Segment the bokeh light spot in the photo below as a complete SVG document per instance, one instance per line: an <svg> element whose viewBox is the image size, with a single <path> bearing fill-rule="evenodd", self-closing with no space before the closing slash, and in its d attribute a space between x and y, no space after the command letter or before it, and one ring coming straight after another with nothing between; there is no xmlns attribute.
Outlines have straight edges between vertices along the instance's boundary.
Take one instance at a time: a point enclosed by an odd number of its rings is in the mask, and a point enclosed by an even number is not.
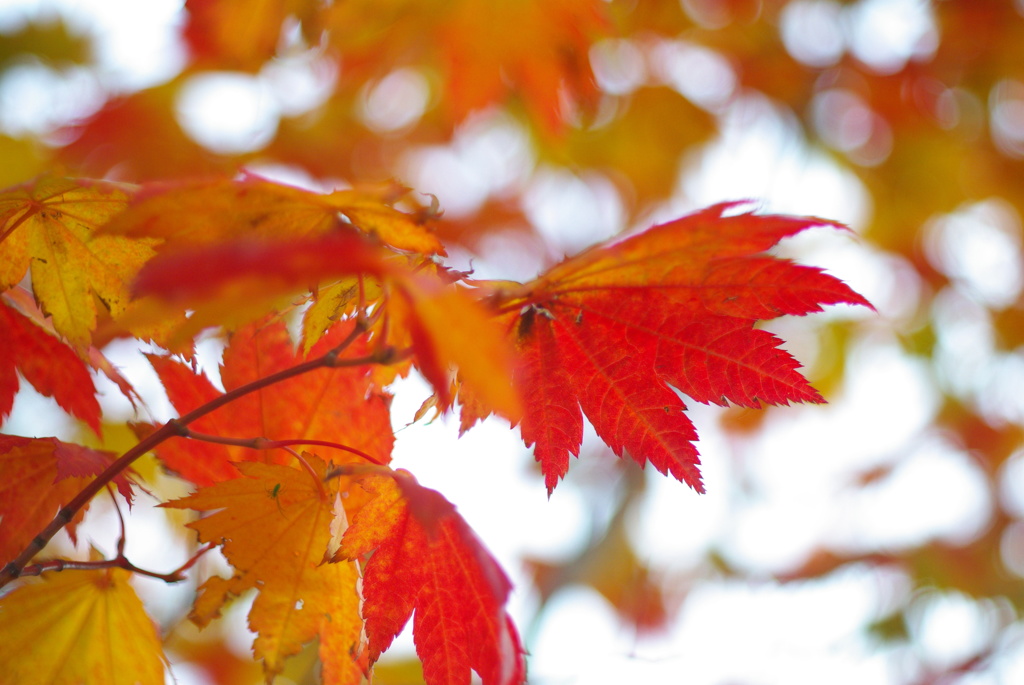
<svg viewBox="0 0 1024 685"><path fill-rule="evenodd" d="M233 154L261 149L272 139L278 124L279 112L275 99L259 78L241 73L219 72L192 76L182 89L177 102L178 119L183 129L195 140L212 151Z"/></svg>

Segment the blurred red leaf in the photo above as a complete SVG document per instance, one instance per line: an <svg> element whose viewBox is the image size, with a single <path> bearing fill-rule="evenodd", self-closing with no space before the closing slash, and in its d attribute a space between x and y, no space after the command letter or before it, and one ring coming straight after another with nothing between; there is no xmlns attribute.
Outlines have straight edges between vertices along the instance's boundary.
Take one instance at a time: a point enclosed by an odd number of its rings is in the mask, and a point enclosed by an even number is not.
<svg viewBox="0 0 1024 685"><path fill-rule="evenodd" d="M102 109L87 119L68 128L62 133L73 140L58 150L58 159L83 175L114 178L134 182L209 174L231 170L235 164L204 149L184 132L174 115L179 82L171 82L160 86L113 98L104 104Z"/></svg>
<svg viewBox="0 0 1024 685"><path fill-rule="evenodd" d="M101 410L95 395L96 391L90 373L82 360L67 346L22 315L0 301L0 364L0 420L6 418L12 409L14 397L19 385L16 370L40 393L53 398L62 409L82 420L99 436L101 429Z"/></svg>
<svg viewBox="0 0 1024 685"><path fill-rule="evenodd" d="M0 435L0 564L9 561L28 544L36 533L52 521L60 508L72 499L93 476L97 475L113 462L114 455L51 438L34 438ZM129 503L132 499L132 488L125 475L121 474L114 479L118 490ZM66 528L74 541L77 526L86 512L84 507Z"/></svg>

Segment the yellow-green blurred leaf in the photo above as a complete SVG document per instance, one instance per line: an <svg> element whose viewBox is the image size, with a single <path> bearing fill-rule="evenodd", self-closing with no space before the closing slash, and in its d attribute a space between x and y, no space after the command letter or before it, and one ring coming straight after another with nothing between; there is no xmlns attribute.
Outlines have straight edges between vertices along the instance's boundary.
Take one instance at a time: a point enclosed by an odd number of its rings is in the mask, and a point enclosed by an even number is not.
<svg viewBox="0 0 1024 685"><path fill-rule="evenodd" d="M68 571L48 576L45 581L29 583L0 598L0 662L4 681L21 685L80 685L87 683L110 685L163 685L165 663L157 630L129 582L130 573L117 568L82 571Z"/></svg>

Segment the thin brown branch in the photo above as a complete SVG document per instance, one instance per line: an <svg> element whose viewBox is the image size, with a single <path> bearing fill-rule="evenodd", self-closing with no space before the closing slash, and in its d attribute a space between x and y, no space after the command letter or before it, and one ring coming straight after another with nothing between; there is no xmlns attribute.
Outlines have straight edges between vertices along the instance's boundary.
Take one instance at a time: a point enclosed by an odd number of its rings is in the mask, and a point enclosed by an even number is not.
<svg viewBox="0 0 1024 685"><path fill-rule="evenodd" d="M213 548L213 544L207 544L181 566L168 573L160 573L141 568L132 563L120 551L115 558L95 561L78 561L58 559L42 562L24 567L21 571L20 576L38 576L45 572L57 572L71 570L93 570L107 568L120 568L141 575L164 581L168 583L176 583L185 579L185 573L198 561L200 557Z"/></svg>

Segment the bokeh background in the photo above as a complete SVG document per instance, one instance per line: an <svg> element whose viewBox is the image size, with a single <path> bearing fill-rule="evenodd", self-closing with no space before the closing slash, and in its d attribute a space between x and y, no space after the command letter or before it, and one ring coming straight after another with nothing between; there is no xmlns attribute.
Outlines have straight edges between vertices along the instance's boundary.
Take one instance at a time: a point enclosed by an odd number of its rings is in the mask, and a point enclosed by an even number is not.
<svg viewBox="0 0 1024 685"><path fill-rule="evenodd" d="M525 279L592 243L725 199L750 199L763 211L823 216L848 223L853 233L819 229L785 242L779 253L829 270L869 298L878 313L847 308L765 324L782 335L830 404L754 411L694 406L708 495L614 459L593 435L550 500L527 451L507 424L488 422L463 437L445 420L409 425L428 388L414 377L399 384L394 409L398 463L452 500L516 581L512 610L528 644L532 683L939 683L1008 684L1024 682L1024 323L1021 216L1024 206L1024 6L1020 0L201 0L1 0L0 10L0 187L49 171L135 182L248 171L317 190L394 178L439 199L452 264L487 278ZM198 634L184 619L195 583L169 589L142 581L139 589L167 637L172 677L180 683L258 683L241 601L220 625ZM133 512L128 553L137 564L169 569L188 556L188 540L176 539L145 497ZM77 428L48 400L24 390L4 432L75 437ZM147 395L147 419L167 419L171 413L133 344L113 343L107 351ZM411 641L406 635L377 669L379 683L417 683ZM98 509L87 537L110 550L116 537L116 519ZM311 652L298 657L281 682L312 682ZM112 423L129 418L130 409L108 385L103 404ZM203 344L205 366L216 371L217 339ZM182 489L167 477L159 495Z"/></svg>

